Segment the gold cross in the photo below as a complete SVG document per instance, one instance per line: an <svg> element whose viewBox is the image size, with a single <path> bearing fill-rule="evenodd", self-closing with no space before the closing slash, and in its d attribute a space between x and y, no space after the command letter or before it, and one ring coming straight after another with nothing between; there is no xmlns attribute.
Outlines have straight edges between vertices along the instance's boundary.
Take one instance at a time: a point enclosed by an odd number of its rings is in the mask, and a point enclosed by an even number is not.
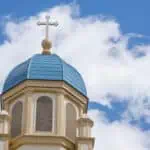
<svg viewBox="0 0 150 150"><path fill-rule="evenodd" d="M46 17L46 22L39 22L41 21L37 22L37 25L45 25L46 26L45 37L46 40L49 40L49 26L58 26L58 22L50 22L50 16L46 16L45 19Z"/></svg>

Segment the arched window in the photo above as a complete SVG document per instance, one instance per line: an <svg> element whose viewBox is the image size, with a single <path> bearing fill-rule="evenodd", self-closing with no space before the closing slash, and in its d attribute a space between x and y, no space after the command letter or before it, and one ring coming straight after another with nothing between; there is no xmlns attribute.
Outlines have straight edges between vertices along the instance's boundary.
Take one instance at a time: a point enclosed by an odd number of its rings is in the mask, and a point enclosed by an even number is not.
<svg viewBox="0 0 150 150"><path fill-rule="evenodd" d="M69 103L68 103L66 107L66 136L72 140L73 141L75 141L76 133L76 118L77 120L76 115L76 111L73 105Z"/></svg>
<svg viewBox="0 0 150 150"><path fill-rule="evenodd" d="M23 106L22 102L18 102L13 106L12 111L12 115L11 130L11 137L15 137L20 135L21 134L22 126L22 118L23 110Z"/></svg>
<svg viewBox="0 0 150 150"><path fill-rule="evenodd" d="M52 99L47 96L43 96L41 97L37 100L36 115L36 131L52 131L53 117L53 103Z"/></svg>

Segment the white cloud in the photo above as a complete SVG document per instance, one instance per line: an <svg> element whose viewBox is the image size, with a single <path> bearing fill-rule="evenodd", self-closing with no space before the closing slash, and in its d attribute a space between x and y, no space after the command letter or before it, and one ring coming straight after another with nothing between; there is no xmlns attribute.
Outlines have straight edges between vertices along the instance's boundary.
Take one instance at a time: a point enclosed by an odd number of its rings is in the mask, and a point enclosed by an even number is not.
<svg viewBox="0 0 150 150"><path fill-rule="evenodd" d="M141 131L141 130L128 124L124 122L119 122L117 121L113 123L109 123L105 117L103 113L102 113L97 110L91 110L89 113L90 117L94 119L95 123L93 130L93 135L96 139L95 148L95 150L103 149L104 150L127 150L149 150L150 144L150 133Z"/></svg>
<svg viewBox="0 0 150 150"><path fill-rule="evenodd" d="M6 22L5 29L4 31L8 39L0 47L1 54L0 59L2 63L0 64L1 74L1 79L3 80L10 70L17 64L28 58L33 54L42 52L40 44L44 34L44 28L36 26L37 21L44 19L45 14L49 13L53 17L52 20L56 19L60 23L58 28L51 27L50 36L53 42L53 52L58 54L69 63L76 67L83 76L86 83L90 99L106 105L110 105L110 101L115 99L107 98L107 94L116 96L120 101L125 99L129 101L129 108L125 115L133 114L131 115L138 119L145 114L147 121L150 115L150 79L149 81L150 73L149 65L150 65L149 45L139 45L132 48L132 52L128 50L128 40L133 37L142 37L141 35L131 34L125 35L121 33L119 24L113 19L106 18L103 16L90 16L86 18L79 17L80 11L76 6L59 6L52 9L47 12L42 12L25 20L10 20ZM136 57L138 52L144 52L145 56L140 58Z"/></svg>

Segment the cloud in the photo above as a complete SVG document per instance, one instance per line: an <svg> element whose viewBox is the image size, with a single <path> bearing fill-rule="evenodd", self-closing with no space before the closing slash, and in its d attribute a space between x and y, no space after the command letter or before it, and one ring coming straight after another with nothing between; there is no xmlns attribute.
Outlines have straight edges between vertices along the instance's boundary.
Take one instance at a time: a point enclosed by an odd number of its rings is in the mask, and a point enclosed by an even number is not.
<svg viewBox="0 0 150 150"><path fill-rule="evenodd" d="M44 28L36 26L37 21L44 20L47 13L52 16L52 20L56 19L59 23L58 28L51 27L50 37L53 43L53 52L58 54L69 63L76 67L83 76L87 86L88 94L91 101L95 101L102 104L109 105L111 101L117 100L122 101L127 100L129 105L128 109L124 115L129 119L131 116L138 119L144 115L149 122L150 110L150 79L149 81L150 73L149 65L150 63L149 45L136 45L129 49L128 46L130 38L142 38L142 35L134 34L130 34L124 35L121 31L119 23L112 18L108 18L104 16L92 16L81 18L80 15L80 10L77 6L61 5L42 13L32 16L26 19L17 20L11 20L11 16L5 23L4 33L7 38L1 46L0 44L0 53L1 51L0 59L2 63L0 65L1 72L0 77L2 79L1 83L3 83L6 76L11 69L17 64L37 53L41 53L41 42L44 37ZM116 99L110 97L112 96L119 97ZM144 55L140 56L141 51Z"/></svg>
<svg viewBox="0 0 150 150"><path fill-rule="evenodd" d="M111 150L109 149L116 150L149 150L150 144L150 133L141 131L141 130L128 124L124 122L119 122L117 121L112 123L108 123L108 121L104 114L100 112L97 110L92 110L89 112L89 116L94 119L95 123L93 130L93 136L96 137L95 150L103 149L104 150Z"/></svg>

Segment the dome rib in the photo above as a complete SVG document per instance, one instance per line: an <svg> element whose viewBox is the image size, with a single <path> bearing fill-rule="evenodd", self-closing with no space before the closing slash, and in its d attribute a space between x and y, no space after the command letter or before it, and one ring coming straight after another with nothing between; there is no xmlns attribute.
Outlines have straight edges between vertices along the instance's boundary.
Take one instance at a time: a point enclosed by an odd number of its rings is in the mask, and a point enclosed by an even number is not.
<svg viewBox="0 0 150 150"><path fill-rule="evenodd" d="M30 62L28 66L27 77L28 80L30 76L30 70L31 64L33 59L30 59ZM32 57L33 58L35 55Z"/></svg>
<svg viewBox="0 0 150 150"><path fill-rule="evenodd" d="M83 80L81 75L80 74L75 68L68 64L58 56L54 54L50 55L35 54L32 58L31 58L17 66L11 71L6 80L4 84L3 91L3 93L7 92L10 89L17 85L26 80L43 80L60 81L64 81L68 84L74 88L79 92L85 96L87 96L86 88Z"/></svg>

